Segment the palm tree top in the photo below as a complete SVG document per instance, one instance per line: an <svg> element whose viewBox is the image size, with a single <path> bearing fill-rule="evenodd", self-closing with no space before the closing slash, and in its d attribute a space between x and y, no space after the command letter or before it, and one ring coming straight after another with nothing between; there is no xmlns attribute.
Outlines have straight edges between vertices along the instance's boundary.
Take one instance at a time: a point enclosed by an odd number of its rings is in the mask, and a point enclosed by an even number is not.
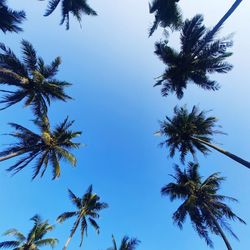
<svg viewBox="0 0 250 250"><path fill-rule="evenodd" d="M60 25L64 24L64 21L66 24L66 28L68 31L69 27L69 15L72 14L78 21L81 24L82 15L87 15L96 16L97 12L90 7L87 2L87 0L49 0L46 12L45 12L44 16L48 16L52 14L55 10L60 2L61 2L61 10L62 18L60 24Z"/></svg>
<svg viewBox="0 0 250 250"><path fill-rule="evenodd" d="M24 11L17 11L13 10L7 6L6 0L1 0L0 3L0 28L4 33L9 32L17 32L15 33L22 31L22 29L19 25L26 19L26 15Z"/></svg>
<svg viewBox="0 0 250 250"><path fill-rule="evenodd" d="M137 246L141 243L140 242L137 238L129 238L128 236L124 236L121 241L120 247L118 249L117 245L114 235L112 235L113 247L106 249L109 250L136 250Z"/></svg>
<svg viewBox="0 0 250 250"><path fill-rule="evenodd" d="M174 109L174 114L171 118L167 116L165 120L160 123L160 129L159 134L167 138L159 145L166 145L169 149L169 154L172 158L175 154L176 150L180 151L180 158L183 163L187 154L187 153L191 153L195 158L196 149L204 154L207 154L210 150L207 146L197 142L195 139L197 138L210 143L213 141L212 136L215 134L223 134L220 130L216 129L217 118L212 116L207 116L208 111L200 111L197 106L193 106L192 110L189 112L186 106L179 107L177 105Z"/></svg>
<svg viewBox="0 0 250 250"><path fill-rule="evenodd" d="M9 160L8 155L15 155L13 156L24 155L16 163L7 169L15 174L19 172L37 158L37 160L34 166L34 171L32 179L34 179L39 173L42 177L47 169L48 165L51 165L53 170L53 179L54 179L60 176L60 160L64 159L72 165L76 166L76 157L68 150L79 148L80 144L72 140L81 135L81 131L73 131L69 128L73 125L74 121L69 121L68 116L64 121L60 123L51 130L49 121L47 117L42 117L44 118L34 120L34 123L40 131L39 133L32 132L31 130L15 123L10 123L10 126L14 128L15 132L8 134L18 140L8 148L0 153L0 157L7 157Z"/></svg>
<svg viewBox="0 0 250 250"><path fill-rule="evenodd" d="M40 116L47 113L47 106L50 105L51 100L57 100L66 101L72 98L65 93L64 89L72 85L65 81L60 81L55 78L61 63L61 58L57 57L48 65L46 65L43 59L38 56L32 44L25 40L21 41L22 60L19 59L11 49L7 47L2 43L0 43L0 49L3 51L0 54L0 84L10 86L15 88L15 91L0 90L7 93L2 99L0 103L7 104L3 109L7 108L25 99L25 106L31 105L36 115Z"/></svg>
<svg viewBox="0 0 250 250"><path fill-rule="evenodd" d="M163 27L164 28L168 27L172 30L176 30L180 28L182 24L182 16L181 11L177 4L178 1L179 3L179 0L153 0L149 5L149 11L151 14L155 13L155 19L153 24L149 31L149 36L151 36L158 27L159 26Z"/></svg>
<svg viewBox="0 0 250 250"><path fill-rule="evenodd" d="M95 213L105 208L108 208L108 204L103 202L100 202L100 197L95 193L93 193L93 187L94 186L90 185L82 197L80 197L76 196L69 188L68 191L69 197L72 203L76 208L77 209L81 209L79 210L84 211L85 216L87 216L100 217ZM63 222L66 218L63 217L65 216L59 216L57 220L59 222Z"/></svg>
<svg viewBox="0 0 250 250"><path fill-rule="evenodd" d="M198 172L199 164L190 162L186 169L182 170L178 165L175 165L175 174L170 176L175 180L163 187L161 191L162 195L169 196L171 201L179 199L184 201L173 215L173 220L181 229L188 214L189 215L193 225L199 236L205 239L207 244L212 248L213 243L209 236L208 229L214 234L219 235L220 226L226 230L235 237L238 237L233 233L227 220L236 220L244 224L246 224L244 220L237 216L224 201L230 201L237 202L237 200L231 197L218 194L221 184L226 179L220 176L220 173L214 173L204 180Z"/></svg>
<svg viewBox="0 0 250 250"><path fill-rule="evenodd" d="M155 85L162 85L162 95L166 96L170 93L175 93L180 100L184 95L184 91L187 87L187 84L191 82L206 90L219 90L219 84L215 81L209 79L209 74L217 72L218 73L227 73L232 69L232 65L224 61L233 54L227 50L232 46L232 42L229 38L215 39L216 33L208 39L210 35L210 29L206 28L203 22L203 15L196 15L191 20L187 19L182 26L180 40L181 46L180 51L177 51L168 45L168 39L155 43L155 53L166 66L165 72L160 76Z"/></svg>
<svg viewBox="0 0 250 250"><path fill-rule="evenodd" d="M64 249L66 249L75 232L79 225L80 225L81 229L81 239L80 246L82 245L84 237L84 233L85 234L87 235L88 227L88 223L95 229L98 234L99 232L99 226L96 221L99 217L99 212L104 209L108 208L108 204L100 201L100 197L95 193L93 193L93 187L94 186L90 185L87 190L82 197L80 197L76 196L69 188L68 191L69 197L76 209L75 211L67 212L65 212L58 216L57 220L60 224L61 223L70 218L75 217L76 217L76 220L71 231L71 234L64 247Z"/></svg>
<svg viewBox="0 0 250 250"><path fill-rule="evenodd" d="M59 241L55 238L44 238L47 233L51 232L54 228L54 226L49 224L47 220L43 221L41 217L38 215L36 215L31 218L34 224L26 237L23 233L22 233L16 229L13 228L8 230L3 234L6 236L11 236L15 238L15 240L9 241L5 241L0 243L0 248L6 248L21 249L32 250L36 249L39 250L41 247L46 246L51 246L53 249L58 242Z"/></svg>

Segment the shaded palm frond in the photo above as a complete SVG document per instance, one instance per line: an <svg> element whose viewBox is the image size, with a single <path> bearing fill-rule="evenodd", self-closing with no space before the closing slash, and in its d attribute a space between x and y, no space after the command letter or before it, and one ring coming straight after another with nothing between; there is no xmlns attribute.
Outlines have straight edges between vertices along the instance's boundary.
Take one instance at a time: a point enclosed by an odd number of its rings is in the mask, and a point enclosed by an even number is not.
<svg viewBox="0 0 250 250"><path fill-rule="evenodd" d="M16 11L9 8L6 3L6 0L1 0L0 5L0 28L4 33L9 32L15 32L17 33L23 30L20 26L25 19L26 19L26 15L24 11Z"/></svg>

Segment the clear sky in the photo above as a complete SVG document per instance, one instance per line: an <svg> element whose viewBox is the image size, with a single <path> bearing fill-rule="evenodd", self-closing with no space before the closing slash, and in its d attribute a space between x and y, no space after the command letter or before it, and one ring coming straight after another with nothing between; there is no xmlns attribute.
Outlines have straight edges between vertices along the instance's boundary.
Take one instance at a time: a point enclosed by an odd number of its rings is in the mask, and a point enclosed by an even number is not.
<svg viewBox="0 0 250 250"><path fill-rule="evenodd" d="M33 0L9 0L9 4L16 9L25 9L28 19L24 25L25 33L1 35L1 40L19 54L20 50L20 42L22 38L32 42L38 53L48 62L60 55L63 61L57 78L74 83L68 91L76 100L66 103L57 102L52 104L49 114L52 124L59 122L69 115L75 122L74 129L83 131L80 141L87 145L76 152L78 163L75 169L63 163L61 179L52 182L49 170L43 178L30 182L32 169L28 168L12 178L4 170L12 161L1 163L0 179L1 185L0 194L1 214L0 233L13 226L26 233L33 224L28 219L38 212L53 224L60 213L73 209L67 195L67 187L80 196L84 193L89 184L93 184L95 190L110 207L101 212L100 224L101 232L99 236L89 227L89 236L85 240L83 248L87 250L104 250L111 246L111 234L115 235L119 242L124 234L136 237L142 242L138 250L152 250L183 249L202 250L208 249L204 241L200 239L187 220L182 231L173 225L171 217L179 203L171 203L168 198L162 198L160 194L161 187L172 179L167 175L173 172L172 167L173 163L178 163L178 159L168 159L166 149L157 146L161 139L152 135L159 127L158 121L164 119L165 115L172 115L173 107L177 104L199 105L201 109L212 110L211 114L219 118L219 123L228 136L219 135L216 139L219 145L249 160L250 136L249 60L250 56L249 43L249 17L250 1L244 0L234 15L226 23L220 33L222 37L234 32L233 56L228 60L234 65L234 69L226 75L213 75L221 83L221 89L216 92L208 92L191 85L180 102L175 96L161 97L160 88L153 88L154 78L160 75L165 68L154 54L154 42L162 39L162 31L158 31L149 39L146 33L154 18L148 14L148 1L122 0L89 1L90 5L98 11L99 17L83 17L82 29L72 17L70 21L70 30L66 31L64 26L59 26L60 16L59 8L51 17L42 17L47 3ZM198 156L203 176L219 171L228 178L220 192L239 199L240 204L232 204L232 208L250 224L249 206L250 202L250 171L216 152L212 152L208 157ZM217 22L234 1L211 0L207 1L194 0L190 1L181 0L180 4L184 17L191 17L198 13L204 14L206 23L210 28ZM20 105L1 111L1 134L10 132L7 122L17 122L33 129L31 112ZM242 250L249 249L249 227L232 222L232 226L240 239L240 243L229 236L233 249ZM69 234L74 220L69 221L57 227L51 235L59 238L60 242L56 249L61 249ZM79 232L77 232L68 249L77 249L79 244ZM216 249L225 249L223 241L217 237L213 237ZM177 35L172 35L171 44L178 49ZM2 148L9 141L8 137L1 135ZM1 241L7 238L1 237Z"/></svg>

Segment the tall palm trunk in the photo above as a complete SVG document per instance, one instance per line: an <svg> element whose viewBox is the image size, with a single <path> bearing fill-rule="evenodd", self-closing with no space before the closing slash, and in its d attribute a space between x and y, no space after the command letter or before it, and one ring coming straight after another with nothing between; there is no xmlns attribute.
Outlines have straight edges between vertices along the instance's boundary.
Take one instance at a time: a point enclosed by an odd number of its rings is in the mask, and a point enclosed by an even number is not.
<svg viewBox="0 0 250 250"><path fill-rule="evenodd" d="M0 162L3 161L7 160L14 157L18 156L26 152L25 150L21 150L13 153L11 153L8 155L0 158Z"/></svg>
<svg viewBox="0 0 250 250"><path fill-rule="evenodd" d="M66 242L63 248L63 250L66 250L75 232L79 224L81 219L81 215L79 215L71 232L69 237Z"/></svg>
<svg viewBox="0 0 250 250"><path fill-rule="evenodd" d="M224 23L233 13L235 11L242 1L243 0L236 0L229 10L226 13L219 21L214 27L207 35L204 41L198 49L194 54L193 57L195 58L204 47L207 43L211 39Z"/></svg>
<svg viewBox="0 0 250 250"><path fill-rule="evenodd" d="M194 140L200 143L204 144L209 147L214 149L230 158L239 163L242 165L243 165L249 169L250 169L250 162L247 161L229 152L214 145L204 140L200 139L196 137L192 137Z"/></svg>
<svg viewBox="0 0 250 250"><path fill-rule="evenodd" d="M218 222L212 213L209 209L210 208L207 208L209 215L217 229L225 244L228 250L232 250L232 248L227 238Z"/></svg>
<svg viewBox="0 0 250 250"><path fill-rule="evenodd" d="M219 21L215 26L210 33L210 38L213 37L213 36L220 28L226 20L230 17L240 4L243 1L241 0L236 0L229 10L226 13Z"/></svg>

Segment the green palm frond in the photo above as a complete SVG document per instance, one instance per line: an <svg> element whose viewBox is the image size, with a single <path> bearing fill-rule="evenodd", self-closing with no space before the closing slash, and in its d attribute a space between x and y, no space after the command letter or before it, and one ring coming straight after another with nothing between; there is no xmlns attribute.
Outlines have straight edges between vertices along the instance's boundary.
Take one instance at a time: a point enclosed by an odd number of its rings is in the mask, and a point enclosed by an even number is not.
<svg viewBox="0 0 250 250"><path fill-rule="evenodd" d="M98 235L100 231L99 230L100 228L96 221L90 217L88 219L90 223L97 233Z"/></svg>
<svg viewBox="0 0 250 250"><path fill-rule="evenodd" d="M77 213L75 212L67 212L63 213L57 217L57 221L60 223L64 222L65 220L77 215Z"/></svg>
<svg viewBox="0 0 250 250"><path fill-rule="evenodd" d="M60 0L50 0L48 4L47 9L44 15L45 16L49 16L51 13L52 15L52 13L56 8L60 2Z"/></svg>
<svg viewBox="0 0 250 250"><path fill-rule="evenodd" d="M80 227L81 240L79 246L80 247L82 246L84 238L85 233L87 237L88 233L88 225L85 217L84 216L81 220L81 229Z"/></svg>
<svg viewBox="0 0 250 250"><path fill-rule="evenodd" d="M33 71L35 71L37 68L37 57L36 52L32 44L29 42L23 39L21 43L22 47L23 60L28 70Z"/></svg>
<svg viewBox="0 0 250 250"><path fill-rule="evenodd" d="M36 240L36 244L38 247L49 246L53 248L54 248L59 241L57 239L51 238L46 238L48 239L44 239L37 241Z"/></svg>
<svg viewBox="0 0 250 250"><path fill-rule="evenodd" d="M68 189L69 197L73 204L79 209L81 208L81 199L74 194L70 189Z"/></svg>
<svg viewBox="0 0 250 250"><path fill-rule="evenodd" d="M26 19L26 15L24 11L16 11L9 8L6 3L6 0L1 0L0 5L0 28L4 33L9 32L14 32L18 33L18 32L22 31L22 28L20 26L25 19Z"/></svg>
<svg viewBox="0 0 250 250"><path fill-rule="evenodd" d="M0 248L14 248L19 246L19 241L7 241L3 242L0 242Z"/></svg>
<svg viewBox="0 0 250 250"><path fill-rule="evenodd" d="M6 231L5 232L3 235L8 236L12 236L16 238L17 240L21 242L25 240L26 239L24 235L20 232L17 230L13 228L14 229L10 229Z"/></svg>
<svg viewBox="0 0 250 250"><path fill-rule="evenodd" d="M15 54L11 49L6 47L3 43L0 43L0 49L5 53L0 54L0 64L4 69L8 69L11 70L14 68L16 74L24 77L28 77L28 73L26 68L24 64L19 60Z"/></svg>

